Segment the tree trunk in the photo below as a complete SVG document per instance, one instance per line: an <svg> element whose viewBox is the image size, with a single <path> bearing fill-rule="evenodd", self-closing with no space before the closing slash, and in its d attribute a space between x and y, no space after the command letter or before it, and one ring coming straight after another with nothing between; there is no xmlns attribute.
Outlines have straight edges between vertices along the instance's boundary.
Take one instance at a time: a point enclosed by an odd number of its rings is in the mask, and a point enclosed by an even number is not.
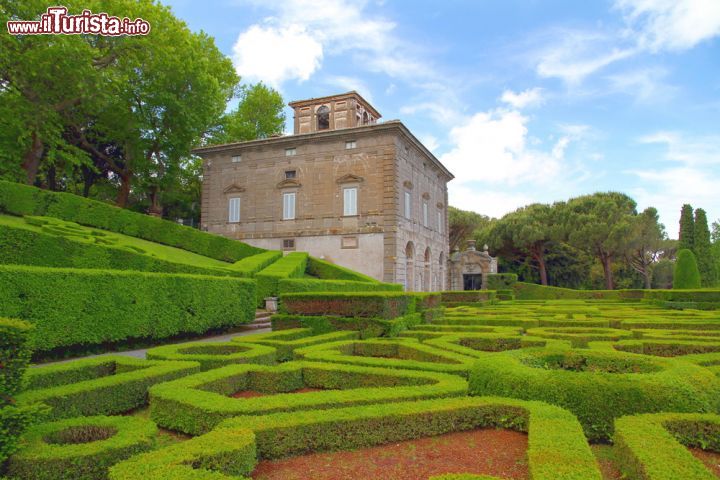
<svg viewBox="0 0 720 480"><path fill-rule="evenodd" d="M121 182L116 201L117 206L124 208L127 206L129 198L131 181L131 175L128 173L123 173L118 176L120 176Z"/></svg>
<svg viewBox="0 0 720 480"><path fill-rule="evenodd" d="M544 255L540 255L537 259L540 277L541 283L541 285L546 286L548 285L548 279L546 265L544 258Z"/></svg>
<svg viewBox="0 0 720 480"><path fill-rule="evenodd" d="M650 289L652 288L651 282L651 278L650 269L647 265L643 274L645 283L645 289L649 290Z"/></svg>
<svg viewBox="0 0 720 480"><path fill-rule="evenodd" d="M34 130L33 132L31 146L25 154L21 166L26 172L26 183L32 186L35 182L44 150L44 146L40 138Z"/></svg>
<svg viewBox="0 0 720 480"><path fill-rule="evenodd" d="M611 260L610 256L606 255L601 255L600 259L603 266L606 283L606 290L614 290L614 285L611 267Z"/></svg>
<svg viewBox="0 0 720 480"><path fill-rule="evenodd" d="M162 217L162 206L160 205L159 192L159 188L156 186L151 186L149 190L149 195L151 200L151 204L148 211L149 215L158 217Z"/></svg>

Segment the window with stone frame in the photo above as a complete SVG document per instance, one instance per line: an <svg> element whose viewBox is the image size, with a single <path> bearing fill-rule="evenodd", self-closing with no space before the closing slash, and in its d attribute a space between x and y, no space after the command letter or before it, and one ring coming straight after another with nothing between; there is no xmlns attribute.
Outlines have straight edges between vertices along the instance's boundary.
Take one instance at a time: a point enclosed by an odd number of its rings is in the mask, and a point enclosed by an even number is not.
<svg viewBox="0 0 720 480"><path fill-rule="evenodd" d="M296 218L296 192L288 192L283 194L283 220L292 220Z"/></svg>
<svg viewBox="0 0 720 480"><path fill-rule="evenodd" d="M343 216L354 216L358 215L358 187L344 187L343 190Z"/></svg>
<svg viewBox="0 0 720 480"><path fill-rule="evenodd" d="M230 197L228 203L228 223L240 223L240 213L241 199L238 197Z"/></svg>
<svg viewBox="0 0 720 480"><path fill-rule="evenodd" d="M330 125L330 109L324 105L319 107L316 113L317 117L317 130L325 130L329 129Z"/></svg>

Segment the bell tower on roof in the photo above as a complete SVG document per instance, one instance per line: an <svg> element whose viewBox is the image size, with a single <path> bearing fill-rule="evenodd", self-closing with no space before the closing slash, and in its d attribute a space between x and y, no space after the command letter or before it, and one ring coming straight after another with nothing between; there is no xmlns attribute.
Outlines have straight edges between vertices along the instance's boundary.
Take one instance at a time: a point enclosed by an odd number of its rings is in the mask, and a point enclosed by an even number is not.
<svg viewBox="0 0 720 480"><path fill-rule="evenodd" d="M289 106L294 109L294 134L304 134L335 130L373 124L382 116L374 107L355 91L349 92L330 96L290 102Z"/></svg>

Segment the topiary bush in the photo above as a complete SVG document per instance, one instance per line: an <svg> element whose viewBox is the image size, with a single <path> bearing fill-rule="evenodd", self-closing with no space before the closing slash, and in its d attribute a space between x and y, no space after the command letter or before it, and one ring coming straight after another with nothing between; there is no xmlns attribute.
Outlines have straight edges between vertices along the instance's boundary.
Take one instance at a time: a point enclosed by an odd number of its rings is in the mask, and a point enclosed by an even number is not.
<svg viewBox="0 0 720 480"><path fill-rule="evenodd" d="M109 467L138 453L149 450L153 447L157 429L153 422L141 418L129 416L93 416L68 419L36 426L30 429L22 438L20 451L9 458L7 469L7 476L12 479L61 480L93 480L107 478Z"/></svg>
<svg viewBox="0 0 720 480"><path fill-rule="evenodd" d="M694 253L688 249L683 249L677 252L677 257L673 275L673 289L699 289L701 286L701 279L696 259Z"/></svg>

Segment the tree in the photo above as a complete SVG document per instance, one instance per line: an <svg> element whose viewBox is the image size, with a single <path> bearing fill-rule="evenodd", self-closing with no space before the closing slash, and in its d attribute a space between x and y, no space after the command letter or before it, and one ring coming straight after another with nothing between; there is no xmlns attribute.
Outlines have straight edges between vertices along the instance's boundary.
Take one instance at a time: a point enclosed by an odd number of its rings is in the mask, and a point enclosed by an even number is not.
<svg viewBox="0 0 720 480"><path fill-rule="evenodd" d="M631 198L624 194L616 192L607 192L582 196L569 200L565 206L561 208L564 236L571 245L586 252L599 260L603 268L606 289L614 289L614 284L612 270L612 263L617 258L622 258L627 250L627 240L633 228L636 204Z"/></svg>
<svg viewBox="0 0 720 480"><path fill-rule="evenodd" d="M692 205L687 204L683 204L681 211L679 237L679 250L684 249L694 250L694 238L695 230Z"/></svg>
<svg viewBox="0 0 720 480"><path fill-rule="evenodd" d="M245 141L268 137L282 133L286 119L284 111L285 103L280 93L262 83L240 87L238 96L239 102L236 109L223 115L218 125L210 133L205 143L212 144L218 144Z"/></svg>
<svg viewBox="0 0 720 480"><path fill-rule="evenodd" d="M478 229L485 227L490 223L489 217L474 212L461 210L455 207L449 206L448 211L449 235L451 252L462 248L463 244L469 239L473 237L473 232Z"/></svg>
<svg viewBox="0 0 720 480"><path fill-rule="evenodd" d="M702 287L710 287L715 285L717 281L717 268L712 248L711 239L706 213L702 208L695 209L694 226L694 246L693 253L695 254L701 279Z"/></svg>
<svg viewBox="0 0 720 480"><path fill-rule="evenodd" d="M626 252L626 258L628 265L643 277L644 281L644 288L648 289L652 288L651 277L653 264L656 263L665 246L666 236L663 225L659 223L659 216L657 210L653 207L649 207L633 219L628 248Z"/></svg>
<svg viewBox="0 0 720 480"><path fill-rule="evenodd" d="M691 250L687 249L682 249L678 251L673 277L673 289L696 289L701 287L700 273L698 267L695 256Z"/></svg>

